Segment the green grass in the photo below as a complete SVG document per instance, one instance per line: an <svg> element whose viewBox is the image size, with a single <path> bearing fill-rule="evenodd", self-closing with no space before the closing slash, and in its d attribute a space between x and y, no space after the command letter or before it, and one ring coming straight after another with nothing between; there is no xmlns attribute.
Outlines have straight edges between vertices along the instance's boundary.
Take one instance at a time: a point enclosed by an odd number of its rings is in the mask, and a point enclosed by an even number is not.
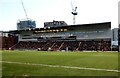
<svg viewBox="0 0 120 78"><path fill-rule="evenodd" d="M5 61L20 62L24 63L41 64L53 65L68 66L86 67L91 68L106 69L117 70L118 68L118 53L116 52L82 52L53 52L31 51L3 51L2 54L2 60ZM75 69L59 68L43 66L26 65L18 64L14 64L2 63L2 75L5 76L22 76L26 75L31 76L118 76L118 73L116 72L101 71L95 70L91 70Z"/></svg>

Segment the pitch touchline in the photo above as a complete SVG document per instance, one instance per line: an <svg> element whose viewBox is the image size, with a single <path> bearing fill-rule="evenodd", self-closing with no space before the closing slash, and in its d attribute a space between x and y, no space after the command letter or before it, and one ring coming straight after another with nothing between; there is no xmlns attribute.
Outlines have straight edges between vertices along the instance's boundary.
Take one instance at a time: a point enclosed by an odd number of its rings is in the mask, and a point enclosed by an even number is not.
<svg viewBox="0 0 120 78"><path fill-rule="evenodd" d="M120 71L116 70L106 69L102 69L92 68L78 67L70 66L66 66L54 65L40 64L27 63L17 62L4 61L0 61L1 62L6 63L19 64L32 65L41 66L52 67L61 68L59 67L64 68L73 69L77 69L90 70L97 70L102 71L115 72L120 72Z"/></svg>

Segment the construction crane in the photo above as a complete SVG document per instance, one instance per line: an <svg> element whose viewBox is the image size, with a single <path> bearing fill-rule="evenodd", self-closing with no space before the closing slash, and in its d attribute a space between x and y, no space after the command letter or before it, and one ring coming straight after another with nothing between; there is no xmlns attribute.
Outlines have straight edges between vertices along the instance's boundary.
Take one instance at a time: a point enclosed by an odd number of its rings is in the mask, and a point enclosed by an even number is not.
<svg viewBox="0 0 120 78"><path fill-rule="evenodd" d="M24 5L23 1L21 0L21 2L23 9L25 13L26 19L28 19L28 16L25 8Z"/></svg>
<svg viewBox="0 0 120 78"><path fill-rule="evenodd" d="M76 21L75 16L78 14L76 10L77 10L77 5L76 7L75 2L71 1L72 12L71 12L73 16L73 23L74 25ZM74 5L74 6L73 7L73 5Z"/></svg>
<svg viewBox="0 0 120 78"><path fill-rule="evenodd" d="M36 22L33 20L29 18L28 17L26 10L24 6L24 4L22 0L21 1L21 2L23 9L25 13L26 19L21 19L17 21L17 30L23 30L27 29L36 28Z"/></svg>

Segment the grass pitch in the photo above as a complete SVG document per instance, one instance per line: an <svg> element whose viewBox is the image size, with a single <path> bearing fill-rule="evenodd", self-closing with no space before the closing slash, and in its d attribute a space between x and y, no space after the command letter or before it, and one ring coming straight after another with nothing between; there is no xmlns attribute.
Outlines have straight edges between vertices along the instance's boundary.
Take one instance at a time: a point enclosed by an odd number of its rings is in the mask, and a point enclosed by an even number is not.
<svg viewBox="0 0 120 78"><path fill-rule="evenodd" d="M34 51L3 51L2 54L2 62L3 60L2 67L2 75L5 76L118 76L118 72L112 71L106 71L109 70L118 70L118 53L116 52L52 52ZM95 69L95 70L86 69L86 68L90 68ZM6 63L8 62L17 62L18 63ZM82 69L77 69L80 67L84 68ZM98 69L106 69L104 70L97 70ZM38 65L38 64L42 64L43 65ZM65 66L69 66L68 67L64 67ZM74 68L74 67L78 67L78 68ZM8 61L7 62L3 62L6 61ZM64 66L62 67L60 66ZM27 64L28 63L30 64Z"/></svg>

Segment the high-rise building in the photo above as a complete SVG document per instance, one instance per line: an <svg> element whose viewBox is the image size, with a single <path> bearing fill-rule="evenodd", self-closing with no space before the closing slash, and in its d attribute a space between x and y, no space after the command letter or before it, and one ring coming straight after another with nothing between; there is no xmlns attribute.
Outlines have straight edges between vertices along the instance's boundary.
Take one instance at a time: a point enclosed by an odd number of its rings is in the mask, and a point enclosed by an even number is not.
<svg viewBox="0 0 120 78"><path fill-rule="evenodd" d="M17 25L17 30L21 30L33 28L36 28L36 22L32 20L28 19L26 20L18 20Z"/></svg>
<svg viewBox="0 0 120 78"><path fill-rule="evenodd" d="M53 20L53 22L44 22L44 27L55 27L64 26L68 26L66 25L68 24L63 21L57 21Z"/></svg>

